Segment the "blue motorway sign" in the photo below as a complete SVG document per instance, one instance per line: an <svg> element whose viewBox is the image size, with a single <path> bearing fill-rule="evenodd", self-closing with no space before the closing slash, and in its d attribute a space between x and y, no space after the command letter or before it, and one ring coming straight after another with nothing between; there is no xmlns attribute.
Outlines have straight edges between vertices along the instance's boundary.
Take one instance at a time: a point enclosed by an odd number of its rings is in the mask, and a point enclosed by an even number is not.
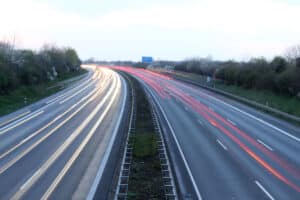
<svg viewBox="0 0 300 200"><path fill-rule="evenodd" d="M151 57L143 56L142 59L142 63L152 63L153 62L153 58Z"/></svg>

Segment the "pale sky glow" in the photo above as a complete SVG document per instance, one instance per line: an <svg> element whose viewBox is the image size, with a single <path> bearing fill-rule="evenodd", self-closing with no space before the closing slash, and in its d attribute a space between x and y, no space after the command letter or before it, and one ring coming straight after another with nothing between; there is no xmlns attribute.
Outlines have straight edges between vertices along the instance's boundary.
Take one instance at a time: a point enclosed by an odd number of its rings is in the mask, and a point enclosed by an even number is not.
<svg viewBox="0 0 300 200"><path fill-rule="evenodd" d="M24 48L32 48L37 49L45 43L54 43L60 46L71 46L75 48L82 59L93 57L108 60L139 60L142 55L148 55L158 59L180 60L189 57L203 57L210 55L217 59L248 59L254 56L264 56L268 58L283 53L287 47L300 43L300 28L299 24L300 14L300 3L296 0L189 0L182 1L178 0L151 0L147 1L127 0L73 0L68 1L56 0L0 0L1 9L0 16L0 38L4 38L10 35L15 35L17 39L17 45Z"/></svg>

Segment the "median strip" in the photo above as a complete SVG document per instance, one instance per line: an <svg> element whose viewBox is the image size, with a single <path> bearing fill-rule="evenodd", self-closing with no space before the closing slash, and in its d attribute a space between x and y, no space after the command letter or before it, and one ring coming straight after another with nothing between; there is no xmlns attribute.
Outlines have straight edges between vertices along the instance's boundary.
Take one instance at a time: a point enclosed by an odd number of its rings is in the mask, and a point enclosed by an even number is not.
<svg viewBox="0 0 300 200"><path fill-rule="evenodd" d="M129 78L129 80L132 84L134 96L132 95L134 99L136 107L132 110L133 114L127 142L120 174L118 187L115 199L119 200L124 199L176 199L176 192L171 174L168 159L165 150L165 146L160 134L160 126L152 107L144 91L137 79Z"/></svg>

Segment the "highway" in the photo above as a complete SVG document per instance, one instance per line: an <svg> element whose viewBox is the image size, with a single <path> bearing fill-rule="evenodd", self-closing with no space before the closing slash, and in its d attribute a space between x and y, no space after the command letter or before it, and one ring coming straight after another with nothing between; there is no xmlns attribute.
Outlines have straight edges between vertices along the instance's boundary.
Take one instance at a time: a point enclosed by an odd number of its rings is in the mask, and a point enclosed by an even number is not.
<svg viewBox="0 0 300 200"><path fill-rule="evenodd" d="M123 78L112 70L90 66L88 75L76 83L60 92L35 103L6 116L0 118L0 199L87 199L91 199L96 192L98 184L102 177L108 159L124 114L125 103L128 97L126 84Z"/></svg>
<svg viewBox="0 0 300 200"><path fill-rule="evenodd" d="M232 100L192 85L175 80L170 77L150 71L119 66L114 68L127 72L137 78L144 86L160 111L165 121L165 133L167 130L167 141L176 141L167 145L170 151L176 147L178 154L171 159L176 170L180 166L186 167L176 171L180 181L186 181L187 177L189 182L181 182L181 197L188 197L188 199L272 199L295 200L300 199L300 128ZM179 174L185 170L187 176ZM189 183L191 187L187 187Z"/></svg>

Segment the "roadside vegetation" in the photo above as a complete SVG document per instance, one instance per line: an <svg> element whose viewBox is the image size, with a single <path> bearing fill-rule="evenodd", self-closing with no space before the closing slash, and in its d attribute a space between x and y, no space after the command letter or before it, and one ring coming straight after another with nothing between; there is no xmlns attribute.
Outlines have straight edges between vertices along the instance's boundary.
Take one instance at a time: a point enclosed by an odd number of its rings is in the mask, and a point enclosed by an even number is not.
<svg viewBox="0 0 300 200"><path fill-rule="evenodd" d="M62 88L57 86L58 82L81 74L86 71L80 68L81 62L75 50L71 48L58 48L60 47L46 45L38 51L35 51L27 49L16 49L12 43L0 41L0 115L6 114L15 110L25 105L33 102L60 90Z"/></svg>
<svg viewBox="0 0 300 200"><path fill-rule="evenodd" d="M174 64L175 73L179 71L188 73L177 74L209 85L232 93L258 102L294 115L300 116L300 45L289 48L284 56L277 56L269 61L264 58L254 58L247 61L239 62L231 60L229 61L214 61L210 58L198 58L186 60L185 61ZM211 79L208 81L207 77Z"/></svg>

